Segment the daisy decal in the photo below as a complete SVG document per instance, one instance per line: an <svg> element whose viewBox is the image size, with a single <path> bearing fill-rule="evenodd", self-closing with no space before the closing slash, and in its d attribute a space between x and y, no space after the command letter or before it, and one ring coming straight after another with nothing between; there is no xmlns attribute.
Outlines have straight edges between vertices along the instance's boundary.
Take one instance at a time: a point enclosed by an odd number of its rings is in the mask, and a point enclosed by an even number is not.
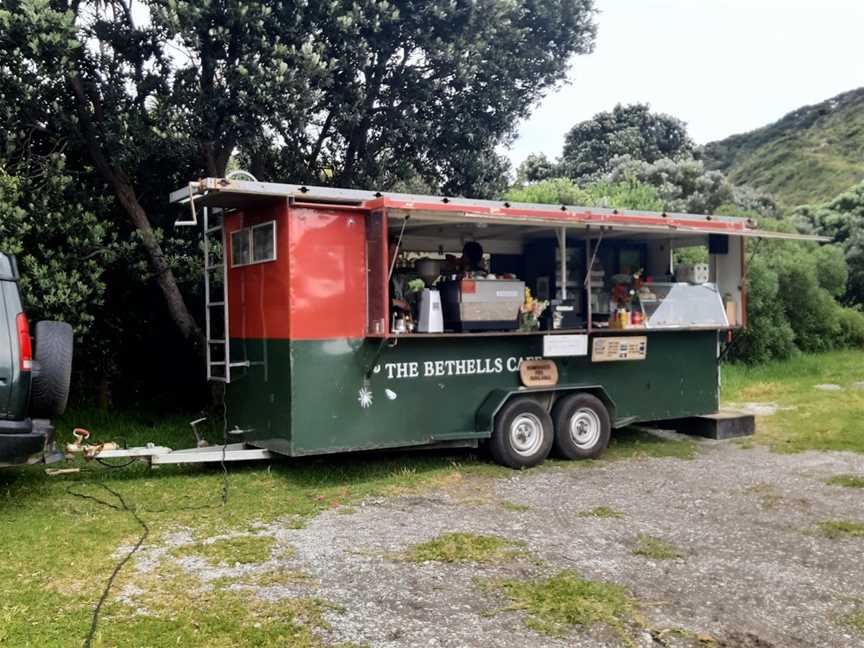
<svg viewBox="0 0 864 648"><path fill-rule="evenodd" d="M373 397L371 390L365 386L361 387L358 393L358 401L363 409L368 408L372 405Z"/></svg>

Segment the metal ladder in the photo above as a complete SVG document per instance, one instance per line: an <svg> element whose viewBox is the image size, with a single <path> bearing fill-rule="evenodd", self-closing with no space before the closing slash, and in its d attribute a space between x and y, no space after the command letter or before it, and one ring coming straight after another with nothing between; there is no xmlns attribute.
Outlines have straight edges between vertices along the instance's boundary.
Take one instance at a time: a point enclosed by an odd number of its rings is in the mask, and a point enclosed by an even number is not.
<svg viewBox="0 0 864 648"><path fill-rule="evenodd" d="M207 379L227 383L231 383L231 368L240 366L249 367L249 362L231 362L228 302L227 259L226 255L227 243L224 226L224 212L220 209L214 209L212 213L208 207L202 209L204 234L203 241L205 302L205 322ZM220 282L222 289L218 291ZM214 295L214 286L217 290Z"/></svg>

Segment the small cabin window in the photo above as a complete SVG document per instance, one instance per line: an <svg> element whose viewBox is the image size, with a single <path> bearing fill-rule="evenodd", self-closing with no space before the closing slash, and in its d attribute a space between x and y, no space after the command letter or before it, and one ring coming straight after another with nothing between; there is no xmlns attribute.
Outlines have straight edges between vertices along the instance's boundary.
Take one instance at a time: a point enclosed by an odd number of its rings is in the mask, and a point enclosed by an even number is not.
<svg viewBox="0 0 864 648"><path fill-rule="evenodd" d="M258 225L252 227L252 263L258 263L276 260L276 243L275 239L276 233L275 221L272 221Z"/></svg>
<svg viewBox="0 0 864 648"><path fill-rule="evenodd" d="M231 237L231 258L233 267L241 266L272 261L276 259L276 231L275 220L232 232Z"/></svg>
<svg viewBox="0 0 864 648"><path fill-rule="evenodd" d="M232 232L231 237L231 252L232 266L239 266L249 264L251 260L250 237L251 234L250 229L246 228Z"/></svg>

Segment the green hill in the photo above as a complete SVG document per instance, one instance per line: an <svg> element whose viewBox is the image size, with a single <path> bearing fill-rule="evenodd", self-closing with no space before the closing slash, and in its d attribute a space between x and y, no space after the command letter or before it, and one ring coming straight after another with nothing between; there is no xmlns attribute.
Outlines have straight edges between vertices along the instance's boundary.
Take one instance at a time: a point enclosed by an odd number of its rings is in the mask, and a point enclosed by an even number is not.
<svg viewBox="0 0 864 648"><path fill-rule="evenodd" d="M800 108L774 123L759 129L707 144L704 149L705 167L724 171L735 184L746 185L772 193L783 207L790 207L829 200L864 179L864 87L842 94L819 104Z"/></svg>

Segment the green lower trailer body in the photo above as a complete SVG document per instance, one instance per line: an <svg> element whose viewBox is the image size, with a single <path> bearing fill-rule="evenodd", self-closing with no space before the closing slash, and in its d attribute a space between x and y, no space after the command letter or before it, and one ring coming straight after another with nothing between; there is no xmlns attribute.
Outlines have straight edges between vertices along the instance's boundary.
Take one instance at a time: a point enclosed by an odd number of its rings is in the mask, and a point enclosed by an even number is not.
<svg viewBox="0 0 864 648"><path fill-rule="evenodd" d="M491 437L496 412L514 394L532 394L550 409L557 395L578 391L592 392L607 404L614 427L632 423L716 413L719 405L718 331L650 331L640 331L647 339L645 360L592 361L590 341L587 356L554 357L560 378L554 387L527 389L520 383L519 362L543 357L543 335L460 336L440 337L405 336L397 339L263 340L231 338L232 362L248 362L249 366L234 373L226 393L229 427L250 445L293 456L413 446Z"/></svg>

